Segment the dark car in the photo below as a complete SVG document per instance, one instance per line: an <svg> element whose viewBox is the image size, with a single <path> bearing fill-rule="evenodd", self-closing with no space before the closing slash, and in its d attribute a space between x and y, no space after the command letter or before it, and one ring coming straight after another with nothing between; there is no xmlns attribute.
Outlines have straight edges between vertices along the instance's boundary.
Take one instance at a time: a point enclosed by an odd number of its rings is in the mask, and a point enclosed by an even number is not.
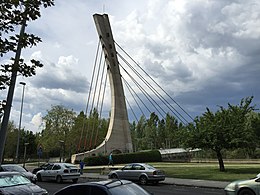
<svg viewBox="0 0 260 195"><path fill-rule="evenodd" d="M161 181L165 180L165 175L163 171L155 168L152 166L147 164L141 163L131 163L133 164L128 164L121 169L112 171L108 174L108 178L113 179L117 178L120 179L124 179L134 181L138 181L143 185L147 184L149 182L156 184L158 184L159 181Z"/></svg>
<svg viewBox="0 0 260 195"><path fill-rule="evenodd" d="M16 164L3 164L1 165L3 170L5 171L12 172L18 172L22 174L24 176L28 178L31 182L36 183L37 179L36 175L27 170L21 166Z"/></svg>
<svg viewBox="0 0 260 195"><path fill-rule="evenodd" d="M150 193L145 190L141 187L134 183L130 181L124 180L106 180L104 181L90 182L78 184L71 185L64 188L53 194L56 195L69 195L73 194L80 195L138 195L150 195Z"/></svg>
<svg viewBox="0 0 260 195"><path fill-rule="evenodd" d="M49 193L44 189L39 187L38 185L34 184L20 173L16 172L0 172L0 194L3 195L9 195L13 194L22 195L46 195Z"/></svg>
<svg viewBox="0 0 260 195"><path fill-rule="evenodd" d="M46 169L48 166L54 164L52 163L45 163L43 164L38 167L33 169L32 173L35 174L40 170Z"/></svg>

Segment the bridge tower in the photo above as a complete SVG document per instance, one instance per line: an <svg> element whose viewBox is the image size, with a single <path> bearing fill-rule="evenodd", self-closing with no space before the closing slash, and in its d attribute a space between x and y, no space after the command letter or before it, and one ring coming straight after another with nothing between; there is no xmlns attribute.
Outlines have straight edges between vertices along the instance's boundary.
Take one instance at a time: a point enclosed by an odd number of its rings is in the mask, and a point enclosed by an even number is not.
<svg viewBox="0 0 260 195"><path fill-rule="evenodd" d="M111 113L109 125L106 137L104 141L98 146L94 149L85 152L72 155L71 159L73 163L76 160L81 160L88 156L95 156L99 154L107 154L115 150L119 150L123 153L133 152L133 148L129 126L128 117L125 99L124 93L118 61L116 47L115 49L114 41L110 24L109 19L107 14L99 15L101 14L96 14L93 16L95 23L96 27L100 40L104 54L108 72L111 91Z"/></svg>

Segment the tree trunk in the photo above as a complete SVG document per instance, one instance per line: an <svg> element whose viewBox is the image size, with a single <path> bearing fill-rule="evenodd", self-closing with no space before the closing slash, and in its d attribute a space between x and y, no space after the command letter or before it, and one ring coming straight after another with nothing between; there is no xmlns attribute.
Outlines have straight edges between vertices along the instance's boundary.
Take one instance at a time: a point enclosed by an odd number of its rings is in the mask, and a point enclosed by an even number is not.
<svg viewBox="0 0 260 195"><path fill-rule="evenodd" d="M217 156L219 164L219 170L222 172L226 171L225 170L224 164L222 156L221 151L216 151Z"/></svg>

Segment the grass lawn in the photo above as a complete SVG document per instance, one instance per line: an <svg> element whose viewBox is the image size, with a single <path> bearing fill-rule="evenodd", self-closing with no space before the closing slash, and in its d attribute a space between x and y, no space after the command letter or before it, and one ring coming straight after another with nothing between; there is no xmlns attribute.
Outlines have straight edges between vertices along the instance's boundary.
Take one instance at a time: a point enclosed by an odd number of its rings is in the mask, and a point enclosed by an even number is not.
<svg viewBox="0 0 260 195"><path fill-rule="evenodd" d="M259 172L260 174L260 164L236 164L226 163L225 166L226 172L221 172L219 171L219 167L217 163L149 163L157 168L161 169L165 171L167 177L183 178L192 179L210 180L223 181L231 181L243 179L247 179L255 177Z"/></svg>

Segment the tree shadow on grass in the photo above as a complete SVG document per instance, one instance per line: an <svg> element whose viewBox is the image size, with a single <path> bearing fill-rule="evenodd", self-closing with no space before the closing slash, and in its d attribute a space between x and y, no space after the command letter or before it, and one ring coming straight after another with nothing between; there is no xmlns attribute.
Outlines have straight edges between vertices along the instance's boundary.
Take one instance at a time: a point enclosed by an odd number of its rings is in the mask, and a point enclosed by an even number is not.
<svg viewBox="0 0 260 195"><path fill-rule="evenodd" d="M232 174L256 174L260 173L260 171L259 167L254 168L252 167L241 167L237 168L226 168L226 172Z"/></svg>

